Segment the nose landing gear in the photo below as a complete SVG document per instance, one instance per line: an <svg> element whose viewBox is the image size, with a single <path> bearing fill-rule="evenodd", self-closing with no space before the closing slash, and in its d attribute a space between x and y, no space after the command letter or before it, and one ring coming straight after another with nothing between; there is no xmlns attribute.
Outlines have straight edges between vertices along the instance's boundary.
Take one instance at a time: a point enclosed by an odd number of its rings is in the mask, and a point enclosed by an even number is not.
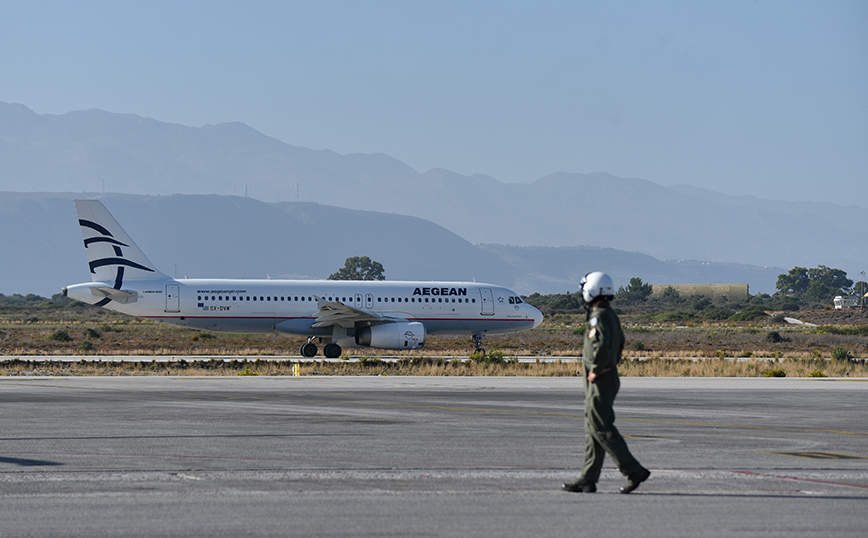
<svg viewBox="0 0 868 538"><path fill-rule="evenodd" d="M485 350L482 346L483 334L474 334L472 338L473 338L473 342L475 346L475 353L480 353L484 354Z"/></svg>

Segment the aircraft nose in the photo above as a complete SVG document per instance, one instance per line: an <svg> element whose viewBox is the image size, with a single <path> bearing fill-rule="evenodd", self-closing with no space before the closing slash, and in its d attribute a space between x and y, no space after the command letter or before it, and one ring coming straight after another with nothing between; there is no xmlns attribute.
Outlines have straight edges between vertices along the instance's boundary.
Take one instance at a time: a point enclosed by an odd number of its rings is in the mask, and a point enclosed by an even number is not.
<svg viewBox="0 0 868 538"><path fill-rule="evenodd" d="M530 307L533 311L533 318L534 322L533 326L534 328L538 326L542 323L543 319L543 315L538 309L534 307Z"/></svg>

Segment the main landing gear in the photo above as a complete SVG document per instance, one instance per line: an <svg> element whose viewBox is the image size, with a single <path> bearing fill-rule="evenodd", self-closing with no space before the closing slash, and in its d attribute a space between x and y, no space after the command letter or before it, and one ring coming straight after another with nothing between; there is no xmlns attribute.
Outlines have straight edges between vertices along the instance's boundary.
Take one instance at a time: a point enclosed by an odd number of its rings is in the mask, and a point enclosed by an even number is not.
<svg viewBox="0 0 868 538"><path fill-rule="evenodd" d="M312 358L316 356L318 351L317 345L313 341L315 337L310 337L306 343L301 346L300 353L303 357ZM323 355L327 358L339 358L343 352L341 346L333 343L326 344L323 349Z"/></svg>
<svg viewBox="0 0 868 538"><path fill-rule="evenodd" d="M323 353L326 358L339 358L342 353L342 349L338 344L330 343L324 346Z"/></svg>

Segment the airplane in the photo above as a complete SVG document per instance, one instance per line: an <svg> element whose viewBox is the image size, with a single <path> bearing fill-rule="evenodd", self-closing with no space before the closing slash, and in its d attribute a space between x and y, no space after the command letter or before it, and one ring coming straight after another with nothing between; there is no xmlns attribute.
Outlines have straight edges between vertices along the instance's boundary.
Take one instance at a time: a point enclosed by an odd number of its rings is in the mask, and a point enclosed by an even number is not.
<svg viewBox="0 0 868 538"><path fill-rule="evenodd" d="M93 281L63 287L63 295L79 301L144 319L200 330L231 333L281 333L308 337L299 350L302 356L312 358L319 352L316 342L325 343L322 354L327 358L340 358L344 348L372 348L392 350L422 349L429 334L471 335L477 352L482 350L483 335L506 334L532 329L542 322L543 314L510 289L485 283L440 281L370 281L170 278L155 267L99 200L74 200Z"/></svg>

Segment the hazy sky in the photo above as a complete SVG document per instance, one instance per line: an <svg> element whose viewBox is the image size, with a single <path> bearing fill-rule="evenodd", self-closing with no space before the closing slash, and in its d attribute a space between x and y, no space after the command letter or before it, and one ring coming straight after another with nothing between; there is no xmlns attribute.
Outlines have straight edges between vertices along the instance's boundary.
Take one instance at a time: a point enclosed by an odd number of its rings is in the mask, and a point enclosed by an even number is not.
<svg viewBox="0 0 868 538"><path fill-rule="evenodd" d="M290 144L347 153L386 153L423 172L437 166L465 174L484 173L506 182L528 182L553 172L606 172L625 177L639 177L667 185L686 183L727 193L790 200L819 200L868 206L868 1L836 1L502 1L72 1L0 1L0 101L22 103L41 114L96 108L193 126L238 120Z"/></svg>

